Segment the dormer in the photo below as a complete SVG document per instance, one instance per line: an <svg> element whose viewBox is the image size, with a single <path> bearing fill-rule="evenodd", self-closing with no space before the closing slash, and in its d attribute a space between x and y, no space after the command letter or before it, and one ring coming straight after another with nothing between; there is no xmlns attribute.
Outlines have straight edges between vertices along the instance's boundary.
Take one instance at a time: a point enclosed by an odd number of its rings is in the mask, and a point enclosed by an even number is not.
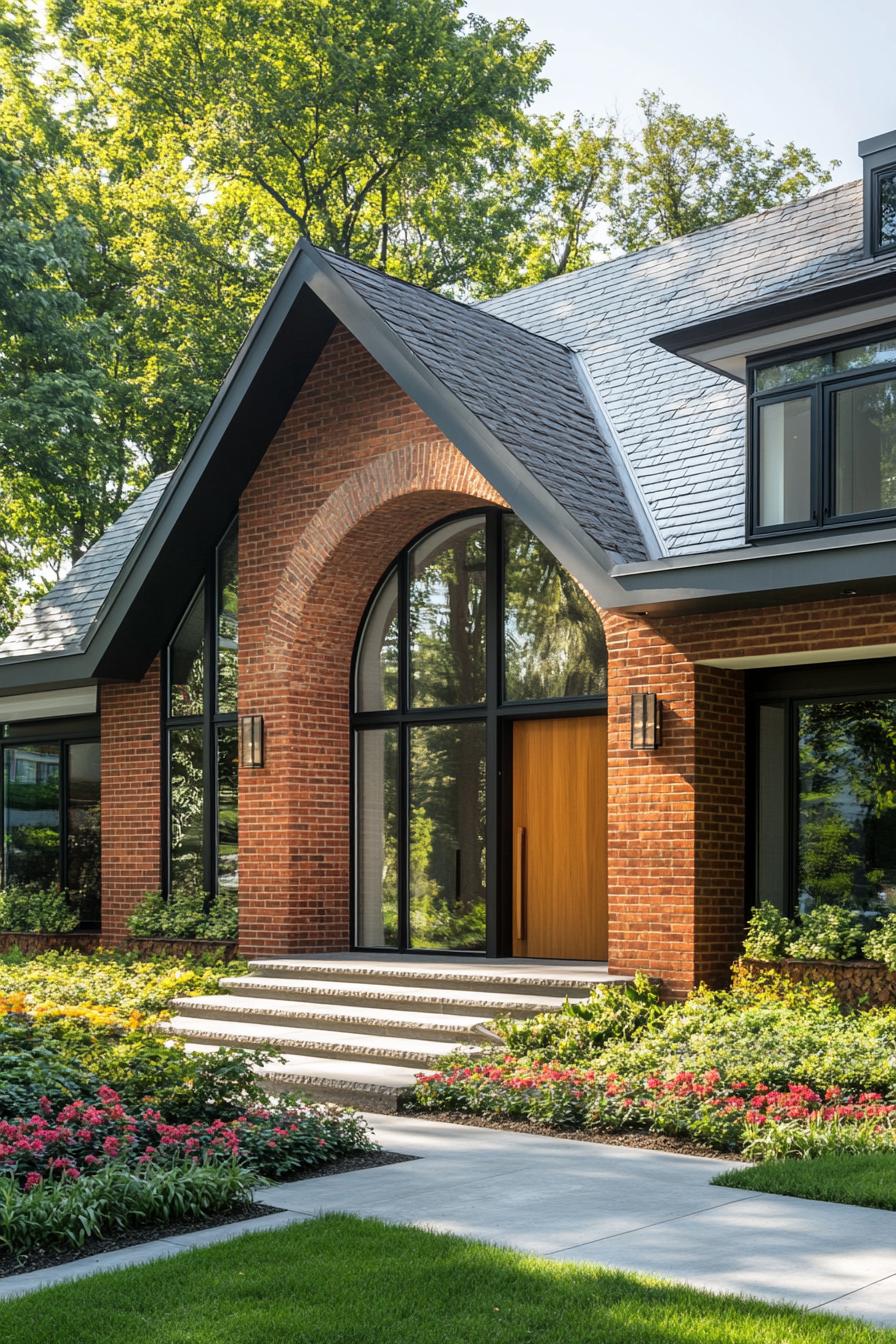
<svg viewBox="0 0 896 1344"><path fill-rule="evenodd" d="M863 163L863 212L864 252L866 257L881 257L887 254L896 256L896 130L859 142L858 151Z"/></svg>

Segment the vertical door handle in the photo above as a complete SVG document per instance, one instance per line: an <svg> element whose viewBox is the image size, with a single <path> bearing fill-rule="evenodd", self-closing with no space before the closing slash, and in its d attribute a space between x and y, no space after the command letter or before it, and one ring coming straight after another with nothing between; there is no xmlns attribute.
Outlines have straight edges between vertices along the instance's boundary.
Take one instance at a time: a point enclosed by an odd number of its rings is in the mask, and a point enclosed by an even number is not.
<svg viewBox="0 0 896 1344"><path fill-rule="evenodd" d="M515 838L514 885L514 904L516 920L516 939L521 942L526 941L527 933L527 896L526 865L526 827L517 827Z"/></svg>

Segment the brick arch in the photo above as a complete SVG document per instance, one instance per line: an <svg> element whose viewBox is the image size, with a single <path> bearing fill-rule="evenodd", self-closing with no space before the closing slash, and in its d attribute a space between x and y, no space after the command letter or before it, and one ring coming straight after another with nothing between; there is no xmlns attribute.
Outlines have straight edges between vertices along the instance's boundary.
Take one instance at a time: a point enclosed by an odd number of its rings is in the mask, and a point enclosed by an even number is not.
<svg viewBox="0 0 896 1344"><path fill-rule="evenodd" d="M393 559L419 531L466 508L502 502L497 494L452 445L442 442L415 442L377 457L344 478L293 539L273 594L268 615L245 664L241 648L241 710L264 713L267 733L266 768L240 773L241 948L249 953L334 950L348 946L350 878L350 669L359 626L374 588Z"/></svg>

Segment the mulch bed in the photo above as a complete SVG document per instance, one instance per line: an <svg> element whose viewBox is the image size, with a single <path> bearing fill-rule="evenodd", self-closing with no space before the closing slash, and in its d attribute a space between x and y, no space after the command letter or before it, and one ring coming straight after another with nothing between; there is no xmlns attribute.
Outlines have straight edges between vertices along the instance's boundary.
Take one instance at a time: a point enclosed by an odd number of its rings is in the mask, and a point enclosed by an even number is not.
<svg viewBox="0 0 896 1344"><path fill-rule="evenodd" d="M726 1153L704 1143L669 1136L638 1131L610 1132L575 1130L531 1122L496 1118L460 1112L420 1110L406 1107L403 1113L430 1120L490 1129L532 1134L575 1141L654 1150L679 1154L742 1162L749 1161L736 1152Z"/></svg>
<svg viewBox="0 0 896 1344"><path fill-rule="evenodd" d="M247 1208L199 1221L160 1224L128 1229L115 1236L91 1239L80 1248L60 1247L30 1252L19 1257L0 1254L0 1278L42 1270L102 1253L123 1249L159 1239L168 1238L248 1220L265 1217L283 1211L273 1206L254 1202ZM415 1160L412 1155L383 1152L361 1152L305 1171L289 1180L314 1179L369 1168Z"/></svg>

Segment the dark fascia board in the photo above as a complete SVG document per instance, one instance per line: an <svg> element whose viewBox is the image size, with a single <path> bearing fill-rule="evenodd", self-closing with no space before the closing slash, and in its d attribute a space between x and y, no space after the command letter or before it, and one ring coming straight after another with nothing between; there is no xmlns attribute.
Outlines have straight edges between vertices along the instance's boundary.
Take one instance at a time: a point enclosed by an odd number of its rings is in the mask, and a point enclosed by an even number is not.
<svg viewBox="0 0 896 1344"><path fill-rule="evenodd" d="M630 612L669 613L726 610L820 600L825 598L896 590L896 529L877 529L860 535L846 532L769 545L739 548L712 554L674 557L659 561L613 567L612 576L627 596L614 607Z"/></svg>
<svg viewBox="0 0 896 1344"><path fill-rule="evenodd" d="M0 661L0 687L8 690L80 684L90 680L139 679L169 632L174 616L166 611L175 592L179 610L202 571L198 552L223 532L242 492L338 319L484 476L600 604L616 604L621 594L608 574L611 561L604 551L467 407L428 368L316 249L303 240L293 250L230 368L213 403L95 619L80 651L58 656L25 655ZM245 423L246 406L258 400L259 387L274 364L280 390L265 424ZM243 411L243 431L254 436L254 450L231 455L222 472L221 448L239 424ZM299 360L292 346L276 359L277 347L285 330L299 340L308 324L313 329Z"/></svg>
<svg viewBox="0 0 896 1344"><path fill-rule="evenodd" d="M651 336L651 343L673 354L686 356L688 351L717 342L802 320L892 295L896 286L896 268L884 265L884 270L845 284L798 294L761 305L729 311L718 316Z"/></svg>

